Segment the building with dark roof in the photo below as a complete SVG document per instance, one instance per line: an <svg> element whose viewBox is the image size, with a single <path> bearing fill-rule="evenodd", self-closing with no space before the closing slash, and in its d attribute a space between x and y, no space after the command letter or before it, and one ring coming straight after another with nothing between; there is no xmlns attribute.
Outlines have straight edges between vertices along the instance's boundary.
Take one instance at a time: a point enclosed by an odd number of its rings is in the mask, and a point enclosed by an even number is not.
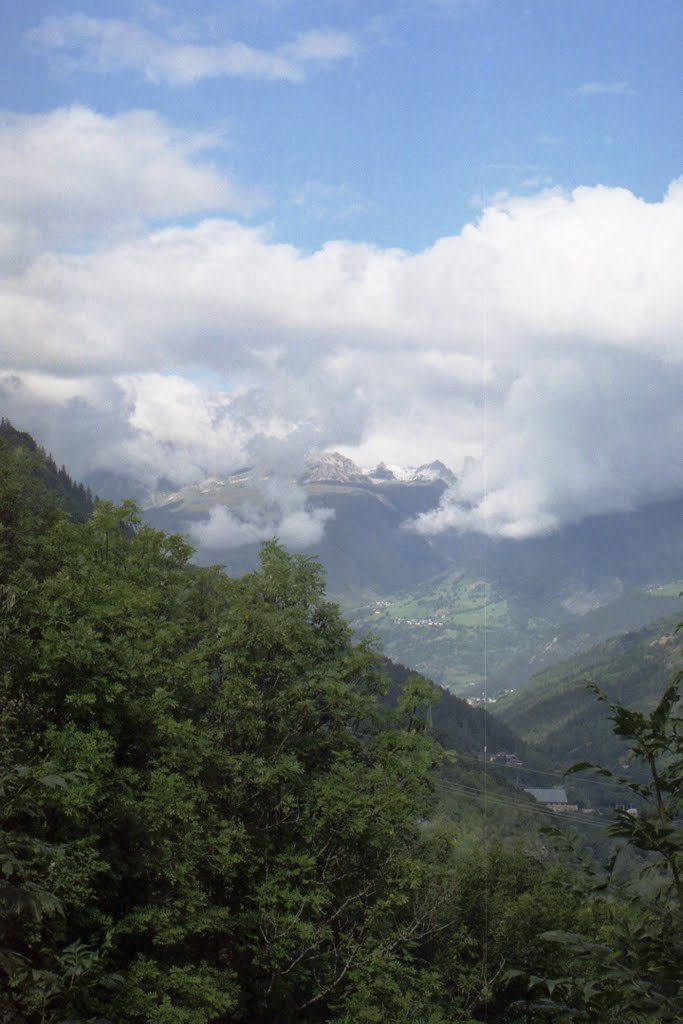
<svg viewBox="0 0 683 1024"><path fill-rule="evenodd" d="M525 788L525 792L532 796L535 800L553 811L559 812L578 811L578 804L569 804L566 790L562 788L552 788L548 789L538 788Z"/></svg>

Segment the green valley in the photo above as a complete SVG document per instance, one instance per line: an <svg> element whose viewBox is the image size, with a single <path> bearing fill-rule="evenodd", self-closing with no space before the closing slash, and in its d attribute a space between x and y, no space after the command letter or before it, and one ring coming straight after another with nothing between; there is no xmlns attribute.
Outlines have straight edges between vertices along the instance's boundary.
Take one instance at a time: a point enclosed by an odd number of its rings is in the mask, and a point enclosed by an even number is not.
<svg viewBox="0 0 683 1024"><path fill-rule="evenodd" d="M676 582L630 591L580 614L572 612L560 598L549 599L514 588L511 584L481 578L471 571L458 569L413 589L357 604L343 604L358 633L377 633L390 656L412 666L453 691L474 701L495 700L524 682L532 673L583 651L604 638L645 625L683 606L678 596L682 585Z"/></svg>

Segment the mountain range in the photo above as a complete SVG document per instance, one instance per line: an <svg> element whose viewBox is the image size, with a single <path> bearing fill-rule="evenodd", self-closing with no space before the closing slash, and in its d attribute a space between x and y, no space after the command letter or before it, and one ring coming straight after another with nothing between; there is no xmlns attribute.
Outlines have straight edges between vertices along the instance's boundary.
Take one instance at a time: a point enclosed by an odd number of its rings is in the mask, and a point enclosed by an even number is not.
<svg viewBox="0 0 683 1024"><path fill-rule="evenodd" d="M438 461L416 468L380 465L373 469L363 469L338 452L310 454L303 473L285 479L274 471L246 467L223 479L211 479L156 498L145 510L145 518L156 527L176 532L186 532L209 519L211 511L221 506L238 519L253 516L275 501L279 493L295 488L299 505L309 511L322 510L326 516L324 533L318 542L303 549L306 553L319 557L327 571L328 591L348 604L360 594L384 594L428 579L443 570L450 562L428 539L405 527L414 517L437 506L446 488L455 481L452 471ZM240 573L256 565L260 541L238 546L215 546L198 552L198 560L220 562L232 572Z"/></svg>
<svg viewBox="0 0 683 1024"><path fill-rule="evenodd" d="M157 498L144 512L149 522L162 529L190 534L221 507L237 518L264 507L284 484L297 488L301 505L310 514L326 515L322 537L302 550L320 559L327 572L328 591L340 603L358 631L378 634L389 655L470 699L489 700L520 684L534 672L574 655L607 638L675 613L681 605L678 595L683 586L683 498L661 502L627 512L591 517L547 535L523 540L493 539L480 534L451 531L428 537L410 527L416 516L436 508L456 476L438 460L415 468L384 465L365 470L337 452L311 453L302 474L284 483L276 474L246 468L224 479L216 479ZM235 574L255 565L260 544L256 542L198 551L198 560L222 563Z"/></svg>

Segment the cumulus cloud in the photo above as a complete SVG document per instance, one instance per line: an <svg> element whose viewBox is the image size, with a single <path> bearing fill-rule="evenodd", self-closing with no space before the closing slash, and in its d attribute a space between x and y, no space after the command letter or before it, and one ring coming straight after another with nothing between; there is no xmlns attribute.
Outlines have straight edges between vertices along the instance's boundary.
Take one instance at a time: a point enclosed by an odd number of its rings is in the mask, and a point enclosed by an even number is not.
<svg viewBox="0 0 683 1024"><path fill-rule="evenodd" d="M177 86L189 86L207 78L230 77L279 80L294 82L303 80L309 65L328 65L353 56L358 52L358 45L349 33L334 30L318 29L298 33L294 39L272 50L264 50L230 38L217 42L178 40L178 31L163 35L132 22L110 18L98 18L79 13L62 16L49 16L27 34L27 41L36 52L58 58L62 66L103 74L125 70L139 71L150 83Z"/></svg>
<svg viewBox="0 0 683 1024"><path fill-rule="evenodd" d="M683 490L683 457L679 442L683 429L683 410L679 401L683 384L683 365L650 358L642 353L607 351L598 347L581 353L567 352L550 360L541 359L526 368L510 385L500 411L501 425L480 458L466 459L458 480L437 510L417 518L416 528L427 535L450 528L478 531L497 536L521 538L550 532L565 523L578 521L588 515L627 510Z"/></svg>
<svg viewBox="0 0 683 1024"><path fill-rule="evenodd" d="M126 479L140 496L150 498L164 482L177 487L202 482L207 476L233 473L248 460L248 444L254 433L271 425L257 406L248 420L239 406L239 395L218 390L208 391L186 378L174 374L101 375L59 376L36 372L18 373L0 372L0 404L4 414L17 424L27 424L58 462L65 462L75 478L89 480L101 478L103 474Z"/></svg>
<svg viewBox="0 0 683 1024"><path fill-rule="evenodd" d="M599 187L513 199L485 211L479 222L417 254L347 242L332 242L310 255L271 241L265 231L222 220L207 220L192 228L167 228L122 244L79 255L41 257L0 296L0 312L16 329L6 332L7 358L16 367L88 367L110 370L155 369L170 358L177 367L195 360L220 371L267 374L276 367L315 368L332 353L379 350L399 360L406 352L420 357L426 347L477 359L485 348L501 373L508 374L527 360L570 345L580 350L592 344L679 357L683 300L676 268L682 231L683 183L676 183L662 203L646 203L625 190Z"/></svg>
<svg viewBox="0 0 683 1024"><path fill-rule="evenodd" d="M248 214L264 204L257 190L242 188L203 158L204 152L221 141L212 136L176 132L158 115L149 111L130 111L109 118L79 104L44 114L3 114L0 126L0 266L20 266L42 249L96 241L147 222L172 219L217 210L225 213Z"/></svg>
<svg viewBox="0 0 683 1024"><path fill-rule="evenodd" d="M106 233L98 207L153 219L226 199L224 178L165 141L158 158L176 169L158 195L142 170L138 194L125 200L83 198L95 242L67 252L58 248L59 231L50 227L51 250L38 251L0 278L0 394L4 413L35 433L78 475L103 467L114 473L129 470L151 491L163 478L177 485L227 473L249 462L274 475L275 496L264 495L265 520L251 510L215 513L205 526L207 544L215 534L315 538L325 521L308 513L300 491L287 498L285 480L296 474L307 448L340 448L360 462L421 463L439 457L459 473L458 483L437 513L419 522L422 530L473 529L510 537L540 533L590 513L626 508L683 490L680 396L683 385L683 293L678 266L683 244L683 181L674 182L660 202L646 202L625 189L598 187L502 198L461 231L418 253L334 240L312 254L273 241L266 230L215 216L187 226L143 227L123 238ZM43 205L56 225L79 223L70 193L53 189L29 168L13 202L3 191L3 224L26 224ZM76 115L57 113L83 142L81 158L71 147L72 180L90 163L92 124L123 159L113 137L139 138L126 119L105 119L78 109Z"/></svg>

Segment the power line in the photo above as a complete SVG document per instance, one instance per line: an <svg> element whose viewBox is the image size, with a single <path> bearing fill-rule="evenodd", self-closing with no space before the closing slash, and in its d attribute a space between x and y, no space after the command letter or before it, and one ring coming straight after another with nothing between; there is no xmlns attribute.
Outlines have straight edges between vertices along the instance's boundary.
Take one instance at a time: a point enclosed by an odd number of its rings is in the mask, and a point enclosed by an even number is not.
<svg viewBox="0 0 683 1024"><path fill-rule="evenodd" d="M564 780L566 784L571 785L571 782L566 783L566 773L552 772L534 769L524 766L520 767L503 763L496 762L491 765L492 769L504 768L552 778ZM596 779L585 778L581 776L576 779L584 784L603 786L610 786L622 790L623 786L615 781L603 781Z"/></svg>
<svg viewBox="0 0 683 1024"><path fill-rule="evenodd" d="M493 795L486 792L486 803L492 801L520 812L522 810L543 815L548 814L554 815L560 820L578 824L585 824L602 828L612 823L612 819L603 818L593 815L584 817L570 812L564 812L555 811L544 805L528 803L521 806L519 802L506 798ZM450 791L461 793L467 796L482 799L482 793L478 789L461 784L441 781L440 785Z"/></svg>

